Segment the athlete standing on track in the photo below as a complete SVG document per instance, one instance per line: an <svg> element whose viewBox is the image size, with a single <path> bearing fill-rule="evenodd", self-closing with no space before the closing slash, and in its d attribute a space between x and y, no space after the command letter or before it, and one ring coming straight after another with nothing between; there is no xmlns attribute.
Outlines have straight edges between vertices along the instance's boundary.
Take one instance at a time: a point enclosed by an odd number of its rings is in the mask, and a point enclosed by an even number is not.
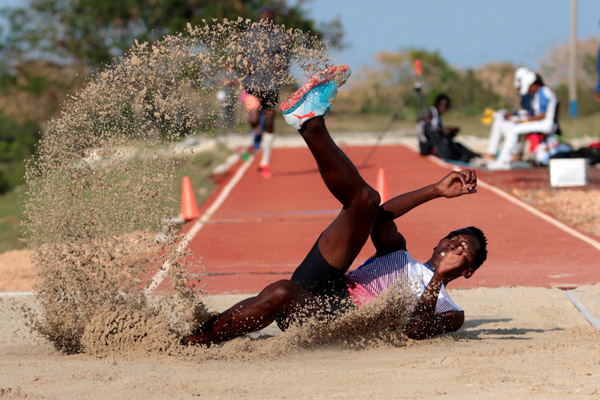
<svg viewBox="0 0 600 400"><path fill-rule="evenodd" d="M409 337L419 339L458 330L464 322L464 313L450 298L445 289L446 284L461 276L469 278L484 261L487 254L485 237L479 229L472 227L456 230L440 240L429 260L424 265L411 258L406 249L406 240L398 231L394 220L421 204L440 197L452 198L476 192L477 179L474 171L451 172L438 182L396 197L381 205L378 193L365 182L354 165L330 137L323 118L328 111L339 87L345 82L351 72L347 66L335 66L316 74L281 106L286 122L298 129L317 163L322 178L328 189L343 205L341 212L322 233L311 250L289 280L281 280L266 287L256 296L243 301L203 324L193 334L182 339L182 344L205 344L218 343L264 328L276 320L281 329L285 329L290 321L303 316L326 312L332 317L349 308L362 305L379 296L392 286L413 294L418 299L405 329ZM345 274L363 247L370 235L377 254L355 271Z"/></svg>
<svg viewBox="0 0 600 400"><path fill-rule="evenodd" d="M259 166L259 172L266 178L271 178L270 159L274 138L274 122L280 87L280 76L288 70L290 57L286 38L284 34L273 29L273 20L274 14L271 8L266 7L260 10L258 24L253 26L245 35L245 40L241 50L243 60L248 66L248 72L242 83L248 94L244 101L252 131L255 136L254 142L256 151L262 142L262 154ZM261 121L264 117L264 128Z"/></svg>

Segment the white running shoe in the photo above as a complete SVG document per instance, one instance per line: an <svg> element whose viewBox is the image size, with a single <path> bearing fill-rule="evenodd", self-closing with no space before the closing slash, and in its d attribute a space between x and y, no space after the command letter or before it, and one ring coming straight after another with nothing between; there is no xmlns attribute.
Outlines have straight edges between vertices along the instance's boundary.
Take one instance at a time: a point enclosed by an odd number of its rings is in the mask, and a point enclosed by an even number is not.
<svg viewBox="0 0 600 400"><path fill-rule="evenodd" d="M302 87L295 92L285 101L281 104L280 108L285 120L288 124L296 129L300 129L301 125L309 119L319 116L324 116L329 111L331 104L337 93L338 88L342 86L350 75L350 68L346 65L339 65L330 67L313 75Z"/></svg>
<svg viewBox="0 0 600 400"><path fill-rule="evenodd" d="M509 163L497 161L493 161L487 165L487 170L494 171L504 171L511 170L511 164Z"/></svg>

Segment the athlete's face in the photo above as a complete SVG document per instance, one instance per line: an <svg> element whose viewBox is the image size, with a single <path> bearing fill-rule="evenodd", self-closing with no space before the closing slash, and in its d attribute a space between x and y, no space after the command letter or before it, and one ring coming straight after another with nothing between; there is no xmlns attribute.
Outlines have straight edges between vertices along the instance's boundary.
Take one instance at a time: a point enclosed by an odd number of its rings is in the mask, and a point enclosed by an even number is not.
<svg viewBox="0 0 600 400"><path fill-rule="evenodd" d="M480 248L480 244L478 240L469 229L465 228L450 233L439 241L438 245L434 248L434 252L432 258L432 263L437 266L442 259L448 254L455 251L458 247L462 247L465 255L464 261L455 271L453 279L461 275L468 279L476 269L474 268L476 255Z"/></svg>

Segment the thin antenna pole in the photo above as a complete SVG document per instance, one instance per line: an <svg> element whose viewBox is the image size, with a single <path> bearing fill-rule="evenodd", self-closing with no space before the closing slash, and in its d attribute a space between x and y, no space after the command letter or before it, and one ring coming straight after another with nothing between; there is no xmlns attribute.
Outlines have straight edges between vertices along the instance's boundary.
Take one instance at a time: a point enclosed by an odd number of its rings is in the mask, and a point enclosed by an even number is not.
<svg viewBox="0 0 600 400"><path fill-rule="evenodd" d="M569 51L569 101L570 117L577 118L577 87L576 83L577 79L577 0L571 0L571 31Z"/></svg>

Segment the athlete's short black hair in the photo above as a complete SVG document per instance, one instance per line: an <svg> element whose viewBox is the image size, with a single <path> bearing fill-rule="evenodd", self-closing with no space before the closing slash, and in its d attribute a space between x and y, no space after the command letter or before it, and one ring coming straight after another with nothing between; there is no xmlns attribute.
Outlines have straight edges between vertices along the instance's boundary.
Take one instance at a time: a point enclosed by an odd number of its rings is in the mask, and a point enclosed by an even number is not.
<svg viewBox="0 0 600 400"><path fill-rule="evenodd" d="M473 226L468 226L470 227L464 228L471 231L478 241L480 245L480 247L475 256L474 265L474 269L477 270L484 262L487 258L487 239L482 231L478 228Z"/></svg>

